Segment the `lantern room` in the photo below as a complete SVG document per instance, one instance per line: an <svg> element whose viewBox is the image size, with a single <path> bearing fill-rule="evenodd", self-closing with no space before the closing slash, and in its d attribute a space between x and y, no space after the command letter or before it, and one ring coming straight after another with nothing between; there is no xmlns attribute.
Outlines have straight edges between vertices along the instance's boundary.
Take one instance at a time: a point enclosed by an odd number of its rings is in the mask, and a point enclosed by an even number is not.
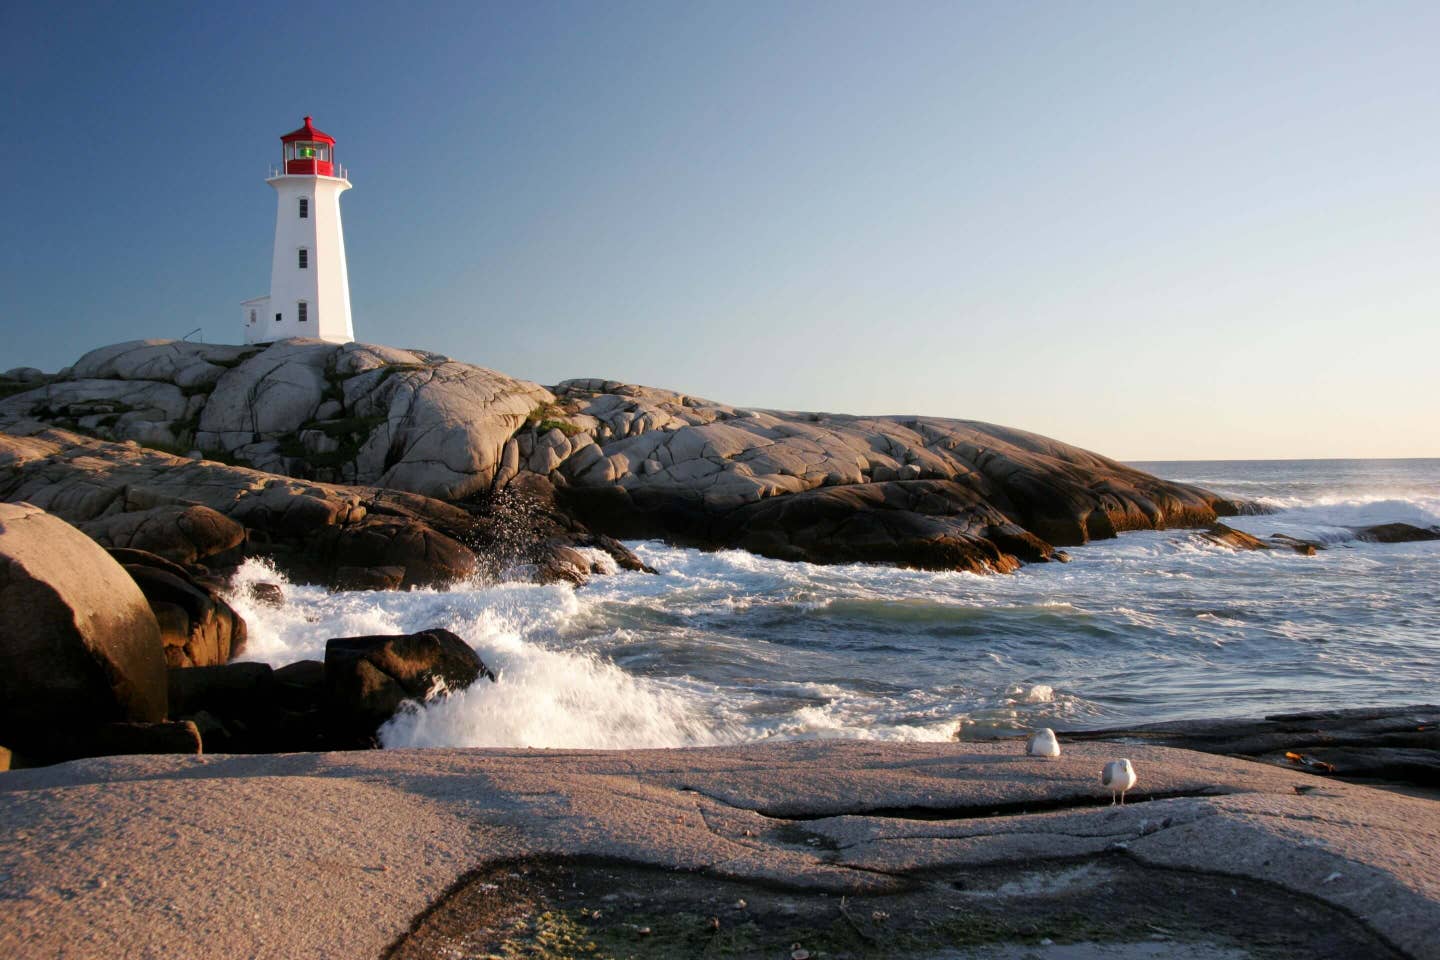
<svg viewBox="0 0 1440 960"><path fill-rule="evenodd" d="M305 175L334 176L334 163L333 152L335 140L313 126L311 117L305 116L303 127L282 136L284 170L287 175Z"/></svg>

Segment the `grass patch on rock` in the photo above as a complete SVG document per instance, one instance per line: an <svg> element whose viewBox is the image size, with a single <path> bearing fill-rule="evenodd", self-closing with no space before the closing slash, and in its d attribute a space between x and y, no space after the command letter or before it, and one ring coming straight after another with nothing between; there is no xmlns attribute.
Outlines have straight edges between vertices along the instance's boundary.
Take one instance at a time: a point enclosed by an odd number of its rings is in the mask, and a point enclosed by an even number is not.
<svg viewBox="0 0 1440 960"><path fill-rule="evenodd" d="M553 429L557 429L568 438L583 432L583 428L565 419L571 411L556 403L546 403L533 408L526 417L524 428L531 429L542 435Z"/></svg>

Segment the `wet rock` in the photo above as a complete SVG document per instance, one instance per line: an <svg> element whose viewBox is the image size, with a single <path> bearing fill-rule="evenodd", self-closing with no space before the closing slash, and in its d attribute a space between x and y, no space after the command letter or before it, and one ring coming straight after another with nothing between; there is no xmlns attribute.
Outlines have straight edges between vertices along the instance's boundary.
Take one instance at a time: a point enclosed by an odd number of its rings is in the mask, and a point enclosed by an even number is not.
<svg viewBox="0 0 1440 960"><path fill-rule="evenodd" d="M1440 528L1423 528L1410 524L1397 522L1352 528L1356 531L1357 539L1362 541L1386 544L1440 540Z"/></svg>
<svg viewBox="0 0 1440 960"><path fill-rule="evenodd" d="M1283 534L1272 534L1267 539L1278 547L1286 547L1303 556L1314 556L1325 547L1322 543L1306 540Z"/></svg>
<svg viewBox="0 0 1440 960"><path fill-rule="evenodd" d="M1233 549L1246 551L1280 549L1287 549L1306 556L1314 556L1323 545L1281 534L1275 534L1266 539L1261 539L1243 531L1238 530L1222 523L1215 523L1207 530L1194 535L1200 540Z"/></svg>
<svg viewBox="0 0 1440 960"><path fill-rule="evenodd" d="M143 593L123 568L82 532L29 504L0 504L0 740L28 755L49 759L68 749L60 742L82 740L102 724L117 722L159 723L167 714L164 656L158 624Z"/></svg>
<svg viewBox="0 0 1440 960"><path fill-rule="evenodd" d="M377 566L369 567L341 566L335 568L330 584L331 589L337 591L387 591L400 589L405 576L405 568L398 566Z"/></svg>
<svg viewBox="0 0 1440 960"><path fill-rule="evenodd" d="M286 600L283 588L278 584L270 582L251 582L247 588L247 594L251 600L258 604L278 608L284 606Z"/></svg>
<svg viewBox="0 0 1440 960"><path fill-rule="evenodd" d="M423 700L439 689L453 692L464 689L481 677L496 678L467 643L447 630L433 629L409 635L337 638L327 641L324 668L325 710L338 738L362 743L371 740L380 726L407 700Z"/></svg>
<svg viewBox="0 0 1440 960"><path fill-rule="evenodd" d="M368 568L389 583L395 570L399 571L399 582L378 589L410 588L440 583L450 583L470 577L476 571L476 557L470 549L425 523L409 518L371 515L359 522L329 529L316 541L314 548L321 557L356 572ZM350 575L354 583L365 578L359 572Z"/></svg>
<svg viewBox="0 0 1440 960"><path fill-rule="evenodd" d="M1010 573L1020 565L1020 558L1000 548L988 535L1010 526L1007 518L987 506L975 488L952 481L924 480L830 487L771 499L741 509L726 518L727 537L746 550L780 559L822 563L873 562L922 569L954 569ZM1013 549L1024 549L1029 560L1045 559L1051 548L1035 539L1008 532L998 538Z"/></svg>
<svg viewBox="0 0 1440 960"><path fill-rule="evenodd" d="M560 543L551 543L544 548L537 564L536 580L541 584L568 583L577 586L583 585L588 581L592 566L587 558L572 548Z"/></svg>
<svg viewBox="0 0 1440 960"><path fill-rule="evenodd" d="M1243 531L1238 530L1221 523L1216 523L1206 530L1195 535L1202 540L1217 545L1239 550L1265 550L1274 549L1273 545Z"/></svg>
<svg viewBox="0 0 1440 960"><path fill-rule="evenodd" d="M1326 764L1337 777L1360 779L1378 779L1429 787L1440 787L1440 705L1419 705L1393 708L1366 708L1271 715L1260 719L1187 720L1094 731L1075 731L1062 734L1063 740L1119 740L1168 746L1224 755L1248 757L1311 772L1323 771Z"/></svg>
<svg viewBox="0 0 1440 960"><path fill-rule="evenodd" d="M312 702L318 703L323 696L324 678L324 662L316 660L303 660L288 664L275 670L274 677L278 686L288 689L281 690L283 695L291 698L289 706L305 706Z"/></svg>

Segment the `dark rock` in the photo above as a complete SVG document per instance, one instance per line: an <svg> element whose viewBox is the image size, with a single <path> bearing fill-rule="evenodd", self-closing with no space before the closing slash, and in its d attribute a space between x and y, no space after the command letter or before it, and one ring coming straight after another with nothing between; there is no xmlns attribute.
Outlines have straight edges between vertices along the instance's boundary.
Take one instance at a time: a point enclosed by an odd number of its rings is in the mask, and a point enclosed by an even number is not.
<svg viewBox="0 0 1440 960"><path fill-rule="evenodd" d="M247 623L213 587L200 581L183 568L158 556L133 549L116 550L111 554L120 560L147 598L160 626L167 667L204 667L224 664L243 650L247 635Z"/></svg>
<svg viewBox="0 0 1440 960"><path fill-rule="evenodd" d="M0 378L27 384L40 384L49 379L45 373L38 368L30 367L15 367L0 373Z"/></svg>
<svg viewBox="0 0 1440 960"><path fill-rule="evenodd" d="M336 749L352 745L329 739L323 712L324 689L321 680L324 666L317 661L304 661L276 670L259 663L233 663L218 667L175 669L168 673L176 716L193 721L199 727L211 752L237 753L290 752Z"/></svg>
<svg viewBox="0 0 1440 960"><path fill-rule="evenodd" d="M578 536L574 541L575 546L589 546L601 549L614 559L620 569L628 571L655 574L656 570L643 562L636 554L613 537L597 534Z"/></svg>
<svg viewBox="0 0 1440 960"><path fill-rule="evenodd" d="M338 738L361 742L368 741L406 700L423 700L441 683L448 692L462 691L481 676L496 679L471 647L455 634L440 628L408 635L337 638L327 641L324 667L325 709Z"/></svg>
<svg viewBox="0 0 1440 960"><path fill-rule="evenodd" d="M1304 556L1315 556L1325 545L1314 541L1310 541L1283 534L1272 534L1267 539L1278 547L1287 547Z"/></svg>
<svg viewBox="0 0 1440 960"><path fill-rule="evenodd" d="M167 671L167 682L172 716L186 716L204 710L223 716L256 701L270 697L275 683L274 671L268 664L242 662L215 666L173 668Z"/></svg>
<svg viewBox="0 0 1440 960"><path fill-rule="evenodd" d="M273 607L282 607L285 603L285 597L282 587L278 584L267 582L255 582L248 585L247 593L251 600L261 605Z"/></svg>
<svg viewBox="0 0 1440 960"><path fill-rule="evenodd" d="M536 565L537 569L536 578L540 584L567 583L578 586L585 584L588 580L592 566L589 560L577 551L561 543L546 544Z"/></svg>
<svg viewBox="0 0 1440 960"><path fill-rule="evenodd" d="M1362 541L1386 544L1440 540L1440 529L1419 527L1411 524L1396 522L1354 528L1357 538Z"/></svg>
<svg viewBox="0 0 1440 960"><path fill-rule="evenodd" d="M189 754L198 755L202 753L202 739L196 724L188 720L152 723L114 723L100 726L95 730L92 738L87 741L83 754L87 756L99 756L149 754Z"/></svg>
<svg viewBox="0 0 1440 960"><path fill-rule="evenodd" d="M1138 727L1062 732L1063 740L1112 740L1162 745L1224 755L1249 757L1309 772L1324 772L1325 764L1333 768L1333 774L1342 778L1377 779L1426 787L1440 787L1440 705L1417 705L1391 708L1366 708L1270 715L1266 718L1174 721Z"/></svg>
<svg viewBox="0 0 1440 960"><path fill-rule="evenodd" d="M276 669L274 673L276 681L282 683L300 687L319 687L323 685L324 675L324 661L312 660L296 661Z"/></svg>
<svg viewBox="0 0 1440 960"><path fill-rule="evenodd" d="M823 563L872 562L915 568L1010 572L1019 567L1021 558L1000 548L990 535L1032 559L1044 559L1052 551L1049 545L1015 527L1007 518L987 507L974 486L947 480L915 480L829 487L765 500L736 510L727 518L725 538L747 550L779 559Z"/></svg>
<svg viewBox="0 0 1440 960"><path fill-rule="evenodd" d="M97 726L117 722L156 723L167 715L165 664L158 624L143 594L123 568L88 537L66 523L29 504L0 504L0 740L41 762L58 758L72 749L65 743L83 741Z"/></svg>
<svg viewBox="0 0 1440 960"><path fill-rule="evenodd" d="M1215 523L1206 530L1196 534L1198 538L1207 542L1237 550L1245 550L1249 551L1274 549L1274 545L1266 542L1252 535L1220 523Z"/></svg>
<svg viewBox="0 0 1440 960"><path fill-rule="evenodd" d="M324 698L324 662L315 660L302 660L277 669L274 673L277 695L281 703L289 709L302 710L322 707Z"/></svg>
<svg viewBox="0 0 1440 960"><path fill-rule="evenodd" d="M378 566L372 567L340 566L335 569L330 582L330 589L338 591L382 591L399 589L405 578L405 568L400 566Z"/></svg>
<svg viewBox="0 0 1440 960"><path fill-rule="evenodd" d="M361 522L327 529L314 545L321 556L334 564L356 569L391 570L398 568L401 574L398 584L373 587L379 589L411 588L466 579L476 571L476 559L472 551L452 538L417 520L407 518L370 516ZM389 585L394 578L386 575L382 581ZM353 586L348 589L368 589Z"/></svg>

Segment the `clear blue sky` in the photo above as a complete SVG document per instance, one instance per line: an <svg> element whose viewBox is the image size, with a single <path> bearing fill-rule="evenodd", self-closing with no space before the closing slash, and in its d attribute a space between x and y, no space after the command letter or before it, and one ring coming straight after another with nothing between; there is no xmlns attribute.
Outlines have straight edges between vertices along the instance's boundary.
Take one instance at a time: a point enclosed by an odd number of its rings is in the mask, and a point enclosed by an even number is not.
<svg viewBox="0 0 1440 960"><path fill-rule="evenodd" d="M95 345L137 337L179 337L198 325L211 342L240 338L238 301L267 292L275 199L262 178L304 113L334 137L355 187L343 201L355 323L360 340L426 348L544 382L601 375L759 407L974 417L1038 431L1124 458L1440 456L1440 3L716 3L54 4L9 0L1 8L0 368L23 363L55 370Z"/></svg>

